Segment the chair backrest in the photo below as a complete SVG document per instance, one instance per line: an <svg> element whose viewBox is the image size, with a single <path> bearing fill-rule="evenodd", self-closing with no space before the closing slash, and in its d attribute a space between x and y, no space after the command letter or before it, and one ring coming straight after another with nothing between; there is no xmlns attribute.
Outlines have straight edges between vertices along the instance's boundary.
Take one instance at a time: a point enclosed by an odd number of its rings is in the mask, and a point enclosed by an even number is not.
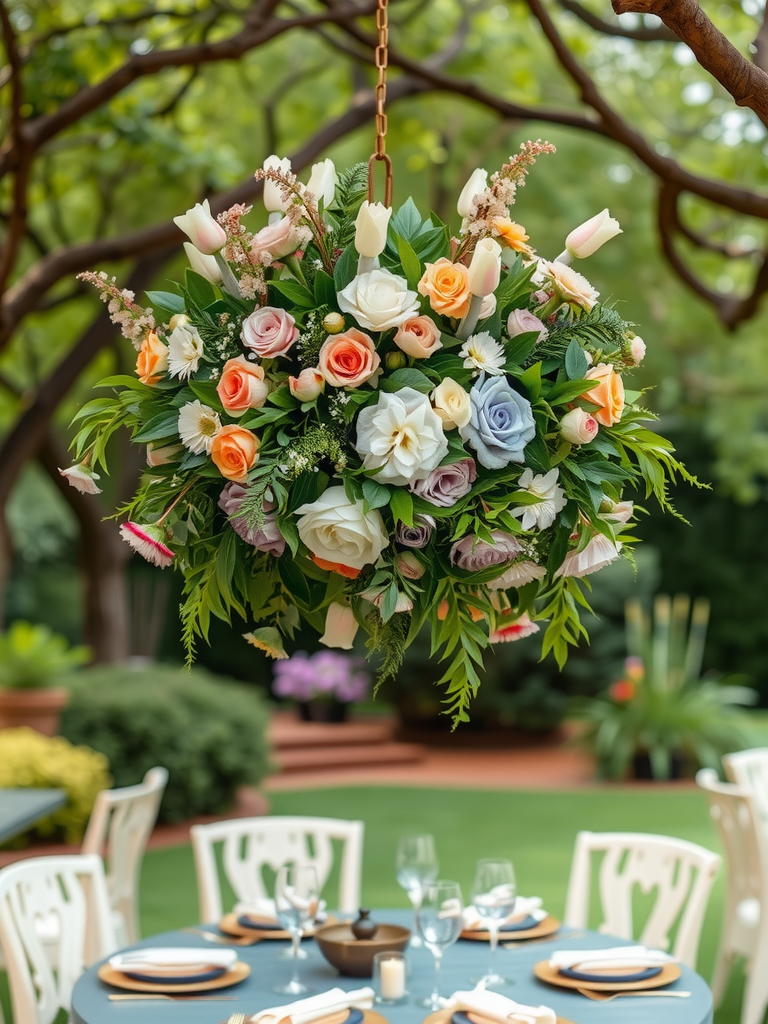
<svg viewBox="0 0 768 1024"><path fill-rule="evenodd" d="M671 933L677 923L673 953L680 961L694 968L706 904L721 861L718 855L693 843L665 836L629 833L595 833L583 831L577 835L566 902L565 921L571 926L584 927L588 926L592 854L603 854L598 875L598 884L603 921L598 930L625 939L638 938L643 944L660 949L669 949ZM633 895L636 885L645 895L657 888L656 898L640 936L634 936L632 907Z"/></svg>
<svg viewBox="0 0 768 1024"><path fill-rule="evenodd" d="M723 755L722 761L727 778L737 786L752 793L763 830L768 830L768 748L754 748Z"/></svg>
<svg viewBox="0 0 768 1024"><path fill-rule="evenodd" d="M168 771L163 767L154 767L147 772L142 783L133 786L101 791L98 795L86 830L81 849L82 854L97 854L105 858L107 865L107 884L119 945L124 946L139 940L138 911L138 889L141 864L148 840L156 821L159 807L168 779Z"/></svg>
<svg viewBox="0 0 768 1024"><path fill-rule="evenodd" d="M69 1010L72 987L87 966L115 951L117 945L113 927L102 860L98 856L77 854L33 858L18 862L0 870L0 941L6 958L14 1024L52 1024L61 1008ZM63 940L57 943L53 961L36 924L53 919Z"/></svg>
<svg viewBox="0 0 768 1024"><path fill-rule="evenodd" d="M253 900L269 896L261 873L266 865L276 872L282 864L292 863L315 866L321 891L327 882L334 860L333 839L343 843L339 874L338 910L352 914L359 908L361 880L364 822L329 818L266 816L231 820L192 826L190 832L196 867L201 920L208 922L218 921L222 915L222 896L216 860L216 844L222 843L221 855L223 871L238 900Z"/></svg>
<svg viewBox="0 0 768 1024"><path fill-rule="evenodd" d="M734 908L747 899L757 899L762 905L768 895L768 858L753 795L750 791L729 783L722 783L713 769L701 769L696 776L696 782L706 793L711 817L717 827L725 853L727 899L725 904L729 908Z"/></svg>

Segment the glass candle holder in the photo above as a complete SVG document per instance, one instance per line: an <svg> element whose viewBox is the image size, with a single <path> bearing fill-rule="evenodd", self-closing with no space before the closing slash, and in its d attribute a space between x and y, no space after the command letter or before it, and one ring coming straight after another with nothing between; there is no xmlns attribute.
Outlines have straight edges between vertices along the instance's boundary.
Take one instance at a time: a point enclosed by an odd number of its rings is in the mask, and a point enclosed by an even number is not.
<svg viewBox="0 0 768 1024"><path fill-rule="evenodd" d="M375 954L373 964L373 986L375 994L375 1000L377 1004L393 1005L404 1003L407 998L406 982L408 971L408 964L405 955L398 951L384 951Z"/></svg>

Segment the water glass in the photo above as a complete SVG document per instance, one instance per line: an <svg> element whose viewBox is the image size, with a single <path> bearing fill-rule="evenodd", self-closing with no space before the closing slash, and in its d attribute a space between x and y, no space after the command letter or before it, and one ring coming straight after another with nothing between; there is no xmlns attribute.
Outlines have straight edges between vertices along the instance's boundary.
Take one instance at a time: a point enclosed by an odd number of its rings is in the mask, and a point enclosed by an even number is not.
<svg viewBox="0 0 768 1024"><path fill-rule="evenodd" d="M298 978L299 946L304 928L314 919L317 913L319 901L319 889L315 867L290 864L283 866L278 870L275 881L275 908L278 921L291 935L292 969L292 978L287 984L274 987L273 991L283 994L299 995L312 991Z"/></svg>
<svg viewBox="0 0 768 1024"><path fill-rule="evenodd" d="M480 978L473 978L472 981L486 988L503 986L511 983L495 971L495 958L499 931L503 923L513 913L517 893L513 864L507 860L480 859L477 863L472 888L472 905L480 917L483 925L489 933L490 943L490 952L488 968L486 974Z"/></svg>
<svg viewBox="0 0 768 1024"><path fill-rule="evenodd" d="M405 890L415 912L420 905L424 886L436 880L439 868L433 836L428 834L404 835L399 842L396 855L396 875L398 884ZM411 945L420 945L418 937L415 933Z"/></svg>
<svg viewBox="0 0 768 1024"><path fill-rule="evenodd" d="M418 1001L418 1005L424 1006L434 1011L441 1008L443 1003L439 994L440 968L444 951L458 939L463 927L463 903L460 885L456 882L445 880L438 880L427 884L424 888L420 905L416 912L416 928L424 944L433 954L435 965L434 985L432 993L427 999Z"/></svg>

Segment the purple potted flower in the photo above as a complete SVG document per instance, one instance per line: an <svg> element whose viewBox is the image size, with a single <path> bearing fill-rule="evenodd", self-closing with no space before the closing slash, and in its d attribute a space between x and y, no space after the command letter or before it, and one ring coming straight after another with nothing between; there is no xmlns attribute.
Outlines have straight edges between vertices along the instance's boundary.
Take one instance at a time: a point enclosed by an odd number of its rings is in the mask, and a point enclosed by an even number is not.
<svg viewBox="0 0 768 1024"><path fill-rule="evenodd" d="M350 703L364 699L368 693L370 685L370 677L361 659L351 655L330 650L317 652L309 656L304 650L297 652L287 660L275 662L272 691L277 697L294 699L297 703L301 719L307 721L344 721Z"/></svg>

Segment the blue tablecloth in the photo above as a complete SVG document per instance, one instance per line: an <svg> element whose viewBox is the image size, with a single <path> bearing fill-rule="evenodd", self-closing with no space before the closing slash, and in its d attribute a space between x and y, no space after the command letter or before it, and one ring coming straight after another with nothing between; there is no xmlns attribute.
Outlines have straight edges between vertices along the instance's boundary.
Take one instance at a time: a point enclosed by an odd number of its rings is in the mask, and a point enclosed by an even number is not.
<svg viewBox="0 0 768 1024"><path fill-rule="evenodd" d="M0 843L25 831L33 826L41 819L65 804L66 794L62 789L39 789L31 788L6 789L0 788Z"/></svg>
<svg viewBox="0 0 768 1024"><path fill-rule="evenodd" d="M575 992L558 989L539 982L532 973L533 965L557 948L602 948L623 943L595 932L570 939L565 928L552 944L539 942L511 950L499 948L497 967L516 983L502 991L519 1002L552 1007L558 1015L579 1024L712 1024L712 1002L710 990L704 980L689 968L682 967L682 977L669 988L691 991L690 999L623 998L604 1005L589 1001ZM237 949L239 958L251 967L251 975L236 987L222 990L221 994L238 995L238 1002L157 1001L109 1002L106 995L115 990L98 980L94 966L75 985L72 1003L73 1024L174 1024L216 1024L238 1010L250 1015L266 1007L289 1002L290 998L276 995L271 988L288 980L291 968L290 961L275 959L282 942L264 940L256 946ZM460 940L445 952L442 968L441 995L472 987L468 979L484 972L490 954L486 942ZM434 960L427 949L409 950L411 973L408 985L411 998L408 1004L375 1008L393 1024L421 1024L428 1012L414 1004L413 998L427 996L432 988ZM300 978L319 992L335 986L350 990L369 983L364 979L341 977L325 960L310 939L303 943L311 958L300 962ZM217 947L194 935L178 931L154 936L137 945ZM372 913L376 921L411 926L413 917L407 910L385 910Z"/></svg>

